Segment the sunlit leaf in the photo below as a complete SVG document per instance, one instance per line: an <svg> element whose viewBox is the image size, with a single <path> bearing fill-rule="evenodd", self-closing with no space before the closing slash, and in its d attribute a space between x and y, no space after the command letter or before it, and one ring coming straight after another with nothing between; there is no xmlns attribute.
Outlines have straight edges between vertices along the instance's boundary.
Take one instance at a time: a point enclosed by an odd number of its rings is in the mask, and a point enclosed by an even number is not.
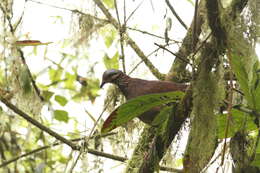
<svg viewBox="0 0 260 173"><path fill-rule="evenodd" d="M109 8L114 8L114 0L103 0L104 4Z"/></svg>
<svg viewBox="0 0 260 173"><path fill-rule="evenodd" d="M49 68L49 76L51 81L53 82L61 80L61 76L63 71L61 71L63 70L59 68L56 70L51 68L50 70Z"/></svg>
<svg viewBox="0 0 260 173"><path fill-rule="evenodd" d="M50 99L54 94L54 92L49 91L45 90L42 92L42 96L44 97L44 100L49 101L47 100L51 100Z"/></svg>
<svg viewBox="0 0 260 173"><path fill-rule="evenodd" d="M104 123L102 128L102 132L107 132L125 123L138 116L154 107L173 102L176 102L180 100L184 95L184 93L179 91L175 91L177 92L169 92L157 94L151 94L137 97L137 98L132 99L118 107L118 108L111 113Z"/></svg>
<svg viewBox="0 0 260 173"><path fill-rule="evenodd" d="M66 122L67 123L69 119L68 114L69 113L63 110L55 110L54 113L54 118L59 121Z"/></svg>
<svg viewBox="0 0 260 173"><path fill-rule="evenodd" d="M117 51L114 56L111 58L106 54L105 55L103 58L103 61L107 69L118 69L119 67L119 54Z"/></svg>
<svg viewBox="0 0 260 173"><path fill-rule="evenodd" d="M65 80L66 78L65 84L65 88L70 89L74 89L75 87L76 74L71 74L67 72L65 74Z"/></svg>
<svg viewBox="0 0 260 173"><path fill-rule="evenodd" d="M65 106L67 104L68 100L64 97L60 95L56 95L55 97L55 101L57 101L61 106Z"/></svg>
<svg viewBox="0 0 260 173"><path fill-rule="evenodd" d="M106 31L106 33L104 37L106 47L109 48L112 44L115 39L116 35L116 31L114 29L110 29L109 35Z"/></svg>

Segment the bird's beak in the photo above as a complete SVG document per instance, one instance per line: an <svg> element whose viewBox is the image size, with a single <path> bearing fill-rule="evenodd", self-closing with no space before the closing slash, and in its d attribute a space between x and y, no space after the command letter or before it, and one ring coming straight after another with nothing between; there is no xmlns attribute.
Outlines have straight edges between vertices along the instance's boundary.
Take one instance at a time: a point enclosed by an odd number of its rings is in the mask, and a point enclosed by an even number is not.
<svg viewBox="0 0 260 173"><path fill-rule="evenodd" d="M101 85L100 83L100 88L102 88L105 84L107 82L102 81Z"/></svg>

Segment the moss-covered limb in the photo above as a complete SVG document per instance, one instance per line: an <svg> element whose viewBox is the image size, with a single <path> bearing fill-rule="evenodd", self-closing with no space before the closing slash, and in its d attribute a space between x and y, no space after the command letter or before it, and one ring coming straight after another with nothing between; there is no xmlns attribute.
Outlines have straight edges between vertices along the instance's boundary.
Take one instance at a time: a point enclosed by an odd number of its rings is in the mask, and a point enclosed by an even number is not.
<svg viewBox="0 0 260 173"><path fill-rule="evenodd" d="M160 73L158 69L155 67L144 53L130 36L126 33L125 32L124 37L126 41L130 46L142 60L152 73L155 76L159 79L162 80L164 80L165 76L164 74ZM118 23L113 17L108 10L100 0L94 0L95 3L101 10L107 18L110 23L117 29L120 29L121 26Z"/></svg>
<svg viewBox="0 0 260 173"><path fill-rule="evenodd" d="M139 172L141 166L147 156L147 151L149 151L150 145L152 142L154 138L156 130L155 128L146 126L143 131L140 137L140 139L137 146L136 146L134 151L132 155L132 158L128 161L127 166L124 172L127 173L135 173Z"/></svg>
<svg viewBox="0 0 260 173"><path fill-rule="evenodd" d="M182 101L173 109L172 116L168 120L165 127L158 130L158 128L148 127L145 128L140 138L140 140L133 154L131 159L128 163L127 167L125 171L127 173L140 173L153 172L159 169L158 165L170 145L175 137L178 133L183 123L189 115L191 106L191 101L192 93L190 88L186 94ZM176 169L175 172L182 172L182 170Z"/></svg>
<svg viewBox="0 0 260 173"><path fill-rule="evenodd" d="M200 64L198 68L198 74L194 82L193 89L193 105L191 127L191 131L189 135L189 139L185 153L184 162L184 167L186 172L191 173L195 172L199 172L207 165L211 158L214 153L216 147L217 141L217 125L216 116L214 113L214 111L223 98L224 85L222 83L223 76L222 69L222 64L216 65L220 63L218 61L220 57L217 42L213 40L202 49ZM216 72L211 71L213 67L218 67Z"/></svg>
<svg viewBox="0 0 260 173"><path fill-rule="evenodd" d="M187 61L189 61L188 56L193 52L195 47L197 46L199 38L200 35L202 30L202 26L204 22L204 14L205 16L204 6L205 0L201 0L199 4L198 10L198 14L196 20L196 34L195 32L193 36L193 29L195 24L195 20L193 19L192 23L187 32L186 36L184 37L182 45L179 50L176 54L177 56L181 57ZM180 79L184 79L187 78L187 74L188 75L185 69L186 69L187 63L184 61L176 57L166 77L166 80L170 80L178 82Z"/></svg>
<svg viewBox="0 0 260 173"><path fill-rule="evenodd" d="M208 24L211 29L212 33L212 34L216 39L218 43L218 45L223 45L223 47L225 46L226 42L226 35L225 30L221 24L221 6L218 2L220 1L216 0L211 0L213 1L207 0L206 3L207 14L208 20Z"/></svg>
<svg viewBox="0 0 260 173"><path fill-rule="evenodd" d="M132 155L132 158L127 162L127 166L124 172L127 173L150 173L154 172L154 170L158 169L167 171L172 172L180 173L183 171L182 170L171 168L170 169L165 167L159 166L159 160L156 154L155 144L156 142L156 137L155 139L157 129L153 127L150 127L146 126L141 134L139 142L134 151Z"/></svg>

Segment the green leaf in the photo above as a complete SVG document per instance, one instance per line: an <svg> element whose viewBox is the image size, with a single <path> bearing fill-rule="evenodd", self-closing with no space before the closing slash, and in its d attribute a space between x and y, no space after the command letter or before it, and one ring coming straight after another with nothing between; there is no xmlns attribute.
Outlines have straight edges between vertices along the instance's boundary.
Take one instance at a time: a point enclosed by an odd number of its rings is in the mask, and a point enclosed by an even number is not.
<svg viewBox="0 0 260 173"><path fill-rule="evenodd" d="M65 80L66 78L65 84L65 88L74 90L75 88L76 74L71 74L67 72L65 74Z"/></svg>
<svg viewBox="0 0 260 173"><path fill-rule="evenodd" d="M119 54L117 51L114 56L111 58L106 54L105 55L103 58L103 61L107 69L118 69L119 67Z"/></svg>
<svg viewBox="0 0 260 173"><path fill-rule="evenodd" d="M246 131L250 131L255 130L257 129L256 125L255 125L253 117L252 117L247 114L235 109L232 109L231 111L232 115L230 120L229 127L228 135L227 136L228 138L234 136L235 133L241 129L244 128L245 120L246 122ZM227 121L227 114L222 114L217 116L218 124L218 138L221 139L225 138L225 132Z"/></svg>
<svg viewBox="0 0 260 173"><path fill-rule="evenodd" d="M257 69L259 69L259 62L254 50L242 36L240 36L242 40L240 40L234 44L230 43L231 44L227 44L231 47L229 48L230 56L230 63L233 71L236 76L237 79L241 89L243 92L248 105L251 109L260 111L260 100L259 102L260 95L259 97L260 89L259 74L257 73ZM236 39L239 38L239 35L235 35Z"/></svg>
<svg viewBox="0 0 260 173"><path fill-rule="evenodd" d="M68 114L69 113L63 110L55 110L54 113L54 118L59 121L66 122L67 123L69 119Z"/></svg>
<svg viewBox="0 0 260 173"><path fill-rule="evenodd" d="M151 94L137 97L137 98L132 99L118 107L115 111L112 112L104 123L102 129L102 133L110 131L115 128L125 123L138 116L154 107L173 102L176 102L180 100L184 95L184 93L179 91L175 91L177 92L169 92L157 94Z"/></svg>
<svg viewBox="0 0 260 173"><path fill-rule="evenodd" d="M256 166L260 168L260 144L259 142L256 150L256 154L254 159L251 163L252 166Z"/></svg>
<svg viewBox="0 0 260 173"><path fill-rule="evenodd" d="M42 96L44 97L44 100L49 101L50 99L54 94L55 93L47 90L45 90L42 92Z"/></svg>
<svg viewBox="0 0 260 173"><path fill-rule="evenodd" d="M58 81L61 80L62 70L63 69L58 68L57 70L53 69L49 69L49 77L52 82Z"/></svg>
<svg viewBox="0 0 260 173"><path fill-rule="evenodd" d="M60 95L56 95L55 97L55 101L57 101L61 106L65 106L67 104L68 100L64 97Z"/></svg>
<svg viewBox="0 0 260 173"><path fill-rule="evenodd" d="M116 31L114 29L110 29L109 32L107 30L104 37L106 47L109 48L112 44L115 39L116 35Z"/></svg>
<svg viewBox="0 0 260 173"><path fill-rule="evenodd" d="M109 8L114 8L114 0L103 0L104 4Z"/></svg>
<svg viewBox="0 0 260 173"><path fill-rule="evenodd" d="M154 119L152 123L152 126L157 126L161 124L166 121L168 117L166 116L171 112L172 108L172 106L165 106L160 112Z"/></svg>
<svg viewBox="0 0 260 173"><path fill-rule="evenodd" d="M260 72L258 72L259 67L259 63L257 60L256 63L254 65L254 70L253 74L252 87L251 85L252 90L252 94L254 97L254 105L256 110L260 112Z"/></svg>

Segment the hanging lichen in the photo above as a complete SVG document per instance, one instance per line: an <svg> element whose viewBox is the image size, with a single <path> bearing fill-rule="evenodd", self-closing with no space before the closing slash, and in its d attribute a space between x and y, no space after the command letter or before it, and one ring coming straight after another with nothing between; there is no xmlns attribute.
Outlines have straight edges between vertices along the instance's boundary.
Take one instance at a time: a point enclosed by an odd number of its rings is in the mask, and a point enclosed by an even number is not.
<svg viewBox="0 0 260 173"><path fill-rule="evenodd" d="M224 96L224 92L222 65L221 61L217 61L221 57L218 52L216 48L216 42L212 41L214 43L207 44L201 54L200 65L197 78L195 80L193 88L193 108L191 120L191 131L189 135L188 148L187 146L185 157L185 164L190 172L198 172L204 168L211 158L215 150L217 142L217 135L216 137L217 127L215 111ZM216 71L213 69L216 68Z"/></svg>

